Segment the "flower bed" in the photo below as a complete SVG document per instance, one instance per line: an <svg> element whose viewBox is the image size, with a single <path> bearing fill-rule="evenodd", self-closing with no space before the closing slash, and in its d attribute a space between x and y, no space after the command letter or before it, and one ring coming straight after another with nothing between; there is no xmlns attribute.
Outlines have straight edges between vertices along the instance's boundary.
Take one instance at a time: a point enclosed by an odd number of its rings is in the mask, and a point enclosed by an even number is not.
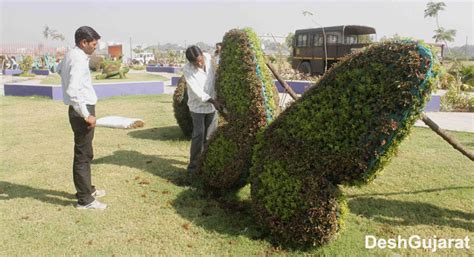
<svg viewBox="0 0 474 257"><path fill-rule="evenodd" d="M100 99L114 96L135 95L160 94L164 93L164 83L160 81L153 81L149 82L134 82L112 83L102 83L94 84L94 88L98 98ZM22 83L8 83L4 85L4 90L5 96L32 96L34 95L45 96L54 100L61 100L63 99L61 86L57 85L45 85Z"/></svg>

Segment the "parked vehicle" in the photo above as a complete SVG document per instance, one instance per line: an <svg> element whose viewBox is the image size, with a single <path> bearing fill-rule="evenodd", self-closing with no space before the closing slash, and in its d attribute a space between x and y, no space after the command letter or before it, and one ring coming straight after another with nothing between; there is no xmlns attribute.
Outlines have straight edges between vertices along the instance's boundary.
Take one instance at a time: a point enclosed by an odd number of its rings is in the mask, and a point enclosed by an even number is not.
<svg viewBox="0 0 474 257"><path fill-rule="evenodd" d="M373 27L354 25L343 25L337 26L316 28L296 30L293 42L292 63L292 68L304 73L315 74L322 74L333 64L339 60L344 56L366 46L376 39L376 31Z"/></svg>
<svg viewBox="0 0 474 257"><path fill-rule="evenodd" d="M155 57L153 53L147 52L143 52L145 53L140 53L135 56L132 60L132 63L135 64L148 64L150 61L155 60Z"/></svg>

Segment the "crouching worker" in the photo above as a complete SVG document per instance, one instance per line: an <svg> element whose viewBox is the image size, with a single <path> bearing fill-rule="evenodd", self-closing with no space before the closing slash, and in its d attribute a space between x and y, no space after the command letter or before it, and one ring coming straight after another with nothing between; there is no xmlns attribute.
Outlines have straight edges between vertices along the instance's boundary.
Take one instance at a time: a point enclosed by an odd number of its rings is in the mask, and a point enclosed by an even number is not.
<svg viewBox="0 0 474 257"><path fill-rule="evenodd" d="M77 209L104 209L108 206L94 199L105 195L105 191L96 189L92 184L91 179L91 164L93 157L93 147L92 143L94 135L94 128L96 123L95 112L95 106L97 101L97 97L91 82L91 74L89 68L89 57L95 50L100 36L92 27L82 26L75 33L75 42L76 46L67 53L62 61L58 66L58 72L61 77L61 81L64 103L69 106L68 112L69 120L74 136L73 180L77 192L76 195L78 201L77 205Z"/></svg>
<svg viewBox="0 0 474 257"><path fill-rule="evenodd" d="M215 81L215 70L211 61L211 56L207 53L203 53L199 47L195 46L190 46L186 51L186 57L189 62L183 68L184 75L187 83L188 104L192 119L193 126L192 139L190 153L190 161L187 169L189 174L193 174L197 167L197 161L199 156L203 150L204 145L207 139L217 128L217 115L216 110L221 110L222 106L215 98L214 79Z"/></svg>

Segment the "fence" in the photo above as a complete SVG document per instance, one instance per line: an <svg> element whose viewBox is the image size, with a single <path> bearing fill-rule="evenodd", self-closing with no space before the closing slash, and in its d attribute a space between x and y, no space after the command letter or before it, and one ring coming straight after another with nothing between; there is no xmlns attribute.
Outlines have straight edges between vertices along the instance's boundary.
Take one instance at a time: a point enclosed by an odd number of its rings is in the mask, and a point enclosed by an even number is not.
<svg viewBox="0 0 474 257"><path fill-rule="evenodd" d="M0 43L0 55L15 56L22 56L29 55L34 57L38 56L42 56L48 54L54 56L63 56L67 50L67 46L50 46L40 43Z"/></svg>

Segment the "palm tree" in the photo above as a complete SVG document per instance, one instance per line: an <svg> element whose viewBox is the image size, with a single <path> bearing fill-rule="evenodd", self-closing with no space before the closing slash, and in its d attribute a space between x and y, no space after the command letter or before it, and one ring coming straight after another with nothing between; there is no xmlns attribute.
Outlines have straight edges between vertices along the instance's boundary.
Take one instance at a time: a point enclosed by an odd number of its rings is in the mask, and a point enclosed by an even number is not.
<svg viewBox="0 0 474 257"><path fill-rule="evenodd" d="M436 18L436 22L438 29L440 28L438 19L438 15L439 11L445 10L444 9L445 6L446 8L446 4L443 2L436 2L438 3L432 2L428 2L427 5L426 9L424 11L424 16L425 18L430 17L434 17Z"/></svg>
<svg viewBox="0 0 474 257"><path fill-rule="evenodd" d="M434 40L435 38L435 42L450 42L454 41L454 38L456 34L456 30L452 29L446 29L442 27L438 28L439 29L434 30L435 34L433 37Z"/></svg>
<svg viewBox="0 0 474 257"><path fill-rule="evenodd" d="M424 16L425 18L430 17L435 17L436 19L437 30L434 30L435 34L433 37L434 40L435 38L435 42L440 42L440 41L444 43L448 50L449 53L451 51L449 50L447 42L451 42L454 41L454 38L456 34L456 30L450 29L447 30L442 27L440 27L438 18L439 16L439 12L445 9L446 5L444 2L430 2L432 1L428 2L425 10L424 11Z"/></svg>
<svg viewBox="0 0 474 257"><path fill-rule="evenodd" d="M45 38L47 40L49 36L50 32L50 30L48 26L44 26L43 35Z"/></svg>
<svg viewBox="0 0 474 257"><path fill-rule="evenodd" d="M49 28L49 26L44 26L43 35L47 41L50 36L52 40L57 40L64 41L65 39L64 35L60 33L56 30Z"/></svg>

